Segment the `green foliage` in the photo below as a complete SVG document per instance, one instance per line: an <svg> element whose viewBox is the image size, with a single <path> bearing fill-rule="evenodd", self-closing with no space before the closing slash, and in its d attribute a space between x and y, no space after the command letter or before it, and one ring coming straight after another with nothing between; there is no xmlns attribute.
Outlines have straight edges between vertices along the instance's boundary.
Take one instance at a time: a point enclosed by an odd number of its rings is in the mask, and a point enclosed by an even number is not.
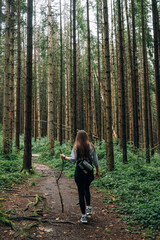
<svg viewBox="0 0 160 240"><path fill-rule="evenodd" d="M22 166L22 161L18 155L12 153L6 156L4 156L0 155L0 190L1 190L5 187L11 187L13 183L18 183L22 182L23 177L24 179L24 174L20 172L20 170Z"/></svg>
<svg viewBox="0 0 160 240"><path fill-rule="evenodd" d="M20 172L20 171L22 167L22 156L20 152L19 154L16 150L15 145L13 148L13 152L7 155L2 155L2 129L0 132L0 191L4 188L6 188L11 187L13 183L21 183L23 180L25 176L24 174Z"/></svg>
<svg viewBox="0 0 160 240"><path fill-rule="evenodd" d="M102 190L106 195L105 201L108 203L113 203L119 205L118 212L120 212L125 220L129 223L140 224L144 228L148 228L158 230L160 229L160 183L159 185L160 177L160 166L159 155L157 152L151 159L151 164L146 165L145 161L145 157L141 151L136 156L132 150L133 145L128 145L128 164L123 165L122 158L122 154L119 148L118 142L116 140L114 143L115 169L113 172L107 172L107 165L105 147L105 143L103 142L96 144L96 150L98 155L100 171L101 177L97 180L93 182L94 186L95 186ZM46 139L42 139L40 143L35 143L33 148L35 152L39 152L41 155L39 159L40 162L60 170L62 162L60 158L60 149L65 155L70 156L71 152L71 147L70 143L64 144L61 147L58 142L55 142L55 147L54 149L55 153L53 157L49 155L48 147L49 145ZM64 171L67 177L74 177L74 166L67 161L65 161Z"/></svg>
<svg viewBox="0 0 160 240"><path fill-rule="evenodd" d="M96 181L94 183L95 186L102 188L107 195L106 199L105 199L107 203L114 202L120 206L118 211L123 214L125 214L124 218L127 222L141 224L142 227L146 228L148 227L156 230L160 230L160 214L159 216L160 208L160 187L159 183L160 179L160 168L159 155L157 154L154 155L151 160L151 164L147 165L145 162L145 157L142 155L136 155L131 151L131 147L128 145L128 164L124 165L122 162L122 154L119 150L119 146L115 144L114 148L115 158L115 171L110 173L106 171L105 164L106 160L99 155L99 150L97 147L97 153L99 157L101 177Z"/></svg>

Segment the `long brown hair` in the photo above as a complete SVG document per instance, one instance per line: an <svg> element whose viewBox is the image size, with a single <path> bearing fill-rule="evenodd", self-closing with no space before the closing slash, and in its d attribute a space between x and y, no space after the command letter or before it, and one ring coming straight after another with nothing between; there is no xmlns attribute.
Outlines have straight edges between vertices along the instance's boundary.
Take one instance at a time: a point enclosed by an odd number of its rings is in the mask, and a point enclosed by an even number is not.
<svg viewBox="0 0 160 240"><path fill-rule="evenodd" d="M74 145L74 148L77 152L77 158L78 162L79 160L83 160L85 158L89 159L90 155L90 144L87 133L83 130L79 130L76 137Z"/></svg>

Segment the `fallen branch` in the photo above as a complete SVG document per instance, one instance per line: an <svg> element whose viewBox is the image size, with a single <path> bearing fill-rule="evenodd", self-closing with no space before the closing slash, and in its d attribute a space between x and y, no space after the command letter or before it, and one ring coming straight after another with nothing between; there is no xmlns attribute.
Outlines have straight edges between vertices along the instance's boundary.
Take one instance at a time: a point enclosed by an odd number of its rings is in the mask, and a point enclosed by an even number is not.
<svg viewBox="0 0 160 240"><path fill-rule="evenodd" d="M27 217L23 216L10 216L10 218L9 216L10 220L15 221L20 221L24 220L35 221L40 222L54 224L52 223L65 224L75 224L74 222L68 221L49 221L44 218L42 220L42 218L40 219L33 216L25 216ZM53 218L49 218L47 219L51 219Z"/></svg>
<svg viewBox="0 0 160 240"><path fill-rule="evenodd" d="M44 198L45 200L45 197L41 195L36 194L35 199L36 197L36 200L34 204L33 205L33 206L37 206L40 201L41 203Z"/></svg>
<svg viewBox="0 0 160 240"><path fill-rule="evenodd" d="M60 198L62 209L62 214L64 211L64 207L62 195L60 190L59 181L62 175L63 170L64 166L64 159L62 159L62 167L59 175L56 181L57 185Z"/></svg>
<svg viewBox="0 0 160 240"><path fill-rule="evenodd" d="M36 197L36 195L24 195L26 196L21 195L18 197L25 197L23 198L28 197L26 198L31 197Z"/></svg>
<svg viewBox="0 0 160 240"><path fill-rule="evenodd" d="M7 226L10 226L13 231L16 227L16 225L11 222L10 216L6 214L1 211L0 212L0 223Z"/></svg>

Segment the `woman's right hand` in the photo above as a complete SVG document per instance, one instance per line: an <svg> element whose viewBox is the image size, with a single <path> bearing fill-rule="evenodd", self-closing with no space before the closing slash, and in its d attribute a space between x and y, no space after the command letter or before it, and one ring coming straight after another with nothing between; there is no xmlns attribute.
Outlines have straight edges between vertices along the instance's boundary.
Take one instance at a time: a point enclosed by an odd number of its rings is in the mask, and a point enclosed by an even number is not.
<svg viewBox="0 0 160 240"><path fill-rule="evenodd" d="M65 159L65 155L64 154L60 154L61 159Z"/></svg>

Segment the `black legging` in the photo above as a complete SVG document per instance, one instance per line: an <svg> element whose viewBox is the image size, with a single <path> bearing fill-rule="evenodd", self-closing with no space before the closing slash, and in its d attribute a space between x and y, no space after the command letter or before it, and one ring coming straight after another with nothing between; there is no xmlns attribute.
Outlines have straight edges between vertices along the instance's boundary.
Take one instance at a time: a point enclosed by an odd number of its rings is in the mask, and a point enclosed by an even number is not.
<svg viewBox="0 0 160 240"><path fill-rule="evenodd" d="M91 195L90 194L90 188L89 190L90 185L94 178L93 173L94 172L87 173L89 174L84 174L81 169L78 168L80 167L76 167L75 176L75 181L77 185L78 189L79 197L79 201L80 207L82 214L85 214L85 199L86 201L87 206L90 206Z"/></svg>

